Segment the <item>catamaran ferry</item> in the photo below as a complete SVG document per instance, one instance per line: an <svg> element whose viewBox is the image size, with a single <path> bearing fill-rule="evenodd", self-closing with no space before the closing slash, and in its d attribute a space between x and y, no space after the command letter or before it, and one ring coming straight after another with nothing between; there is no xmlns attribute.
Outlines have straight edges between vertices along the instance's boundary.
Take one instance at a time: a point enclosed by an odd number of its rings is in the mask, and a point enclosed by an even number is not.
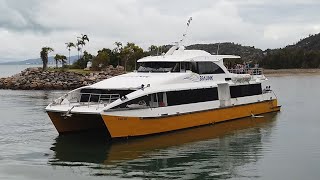
<svg viewBox="0 0 320 180"><path fill-rule="evenodd" d="M59 134L96 129L103 129L113 138L140 136L166 132L187 128L212 124L244 117L253 116L281 110L276 97L270 86L262 89L262 85L267 79L259 68L235 70L228 70L224 65L224 59L237 58L241 57L232 55L213 55L201 50L185 50L184 46L177 44L163 55L146 57L138 60L138 67L136 71L104 80L94 84L76 89L55 100L45 108Z"/></svg>

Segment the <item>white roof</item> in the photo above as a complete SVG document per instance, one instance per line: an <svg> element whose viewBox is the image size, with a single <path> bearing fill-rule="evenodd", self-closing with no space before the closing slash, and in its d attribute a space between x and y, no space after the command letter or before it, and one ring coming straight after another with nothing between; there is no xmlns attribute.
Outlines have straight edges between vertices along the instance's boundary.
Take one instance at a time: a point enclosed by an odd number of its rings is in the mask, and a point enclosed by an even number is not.
<svg viewBox="0 0 320 180"><path fill-rule="evenodd" d="M230 55L212 55L209 53L205 51L199 50L176 50L172 55L154 56L149 56L141 59L136 62L177 62L204 61L219 61L228 58L241 58L240 56Z"/></svg>

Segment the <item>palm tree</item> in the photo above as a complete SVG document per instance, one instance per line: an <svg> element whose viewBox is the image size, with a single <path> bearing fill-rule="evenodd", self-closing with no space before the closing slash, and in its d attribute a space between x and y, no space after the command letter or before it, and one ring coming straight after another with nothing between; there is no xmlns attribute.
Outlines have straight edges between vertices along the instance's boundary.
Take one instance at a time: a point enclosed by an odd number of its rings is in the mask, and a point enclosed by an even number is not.
<svg viewBox="0 0 320 180"><path fill-rule="evenodd" d="M67 42L69 43L65 43L69 52L69 66L71 64L70 61L70 54L71 48L75 48L75 44L72 42Z"/></svg>
<svg viewBox="0 0 320 180"><path fill-rule="evenodd" d="M77 37L77 42L76 46L77 44L78 55L78 59L80 59L79 52L81 56L82 54L83 47L86 45L86 42L89 42L89 39L87 35L83 34L81 34L81 37Z"/></svg>
<svg viewBox="0 0 320 180"><path fill-rule="evenodd" d="M58 62L61 61L62 65L63 68L66 62L67 58L67 57L63 55L57 54L56 54L54 58L54 59L56 62L56 68L58 68Z"/></svg>
<svg viewBox="0 0 320 180"><path fill-rule="evenodd" d="M78 59L80 59L80 51L82 55L82 49L85 44L85 42L81 39L78 38L77 41L76 45L77 47L78 55Z"/></svg>
<svg viewBox="0 0 320 180"><path fill-rule="evenodd" d="M54 58L54 59L56 63L56 68L58 68L58 64L59 58L60 60L59 54L56 54Z"/></svg>
<svg viewBox="0 0 320 180"><path fill-rule="evenodd" d="M87 35L83 34L81 34L81 38L83 42L84 41L85 43L85 41L89 42L89 39Z"/></svg>
<svg viewBox="0 0 320 180"><path fill-rule="evenodd" d="M42 60L43 64L43 70L44 72L47 68L48 62L48 55L49 53L54 51L54 49L50 47L42 47L42 49L40 53L40 56Z"/></svg>
<svg viewBox="0 0 320 180"><path fill-rule="evenodd" d="M62 67L64 67L66 63L67 57L63 55L60 55L60 60L62 64Z"/></svg>

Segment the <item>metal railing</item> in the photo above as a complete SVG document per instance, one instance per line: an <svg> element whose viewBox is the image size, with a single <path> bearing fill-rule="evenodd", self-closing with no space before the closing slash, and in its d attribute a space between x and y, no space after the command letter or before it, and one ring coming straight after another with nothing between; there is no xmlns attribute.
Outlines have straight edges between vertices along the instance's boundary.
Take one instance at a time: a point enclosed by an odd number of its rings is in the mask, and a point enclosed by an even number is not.
<svg viewBox="0 0 320 180"><path fill-rule="evenodd" d="M258 75L263 75L263 69L261 68L237 68L233 69L229 69L227 70L231 73L238 74L243 74Z"/></svg>
<svg viewBox="0 0 320 180"><path fill-rule="evenodd" d="M87 93L79 93L78 99L76 99L76 103L79 103L83 105L88 105L88 108L90 105L94 105L96 104L100 105L101 104L105 104L103 105L109 104L116 100L120 98L120 94L105 94Z"/></svg>
<svg viewBox="0 0 320 180"><path fill-rule="evenodd" d="M79 104L76 106L83 106L98 105L98 108L100 105L104 105L104 106L111 103L120 98L120 94L103 94L89 93L85 93L73 92L59 98L54 101L53 105L61 105L64 99L67 99L69 103L69 105L74 104Z"/></svg>

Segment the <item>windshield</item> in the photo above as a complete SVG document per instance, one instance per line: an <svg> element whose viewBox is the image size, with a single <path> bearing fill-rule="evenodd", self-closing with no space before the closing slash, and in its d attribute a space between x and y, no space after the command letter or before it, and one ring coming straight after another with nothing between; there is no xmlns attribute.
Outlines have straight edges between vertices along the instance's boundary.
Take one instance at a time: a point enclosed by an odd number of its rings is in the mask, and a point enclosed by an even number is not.
<svg viewBox="0 0 320 180"><path fill-rule="evenodd" d="M180 72L180 63L178 62L141 62L143 63L139 63L139 67L137 71L140 72Z"/></svg>

